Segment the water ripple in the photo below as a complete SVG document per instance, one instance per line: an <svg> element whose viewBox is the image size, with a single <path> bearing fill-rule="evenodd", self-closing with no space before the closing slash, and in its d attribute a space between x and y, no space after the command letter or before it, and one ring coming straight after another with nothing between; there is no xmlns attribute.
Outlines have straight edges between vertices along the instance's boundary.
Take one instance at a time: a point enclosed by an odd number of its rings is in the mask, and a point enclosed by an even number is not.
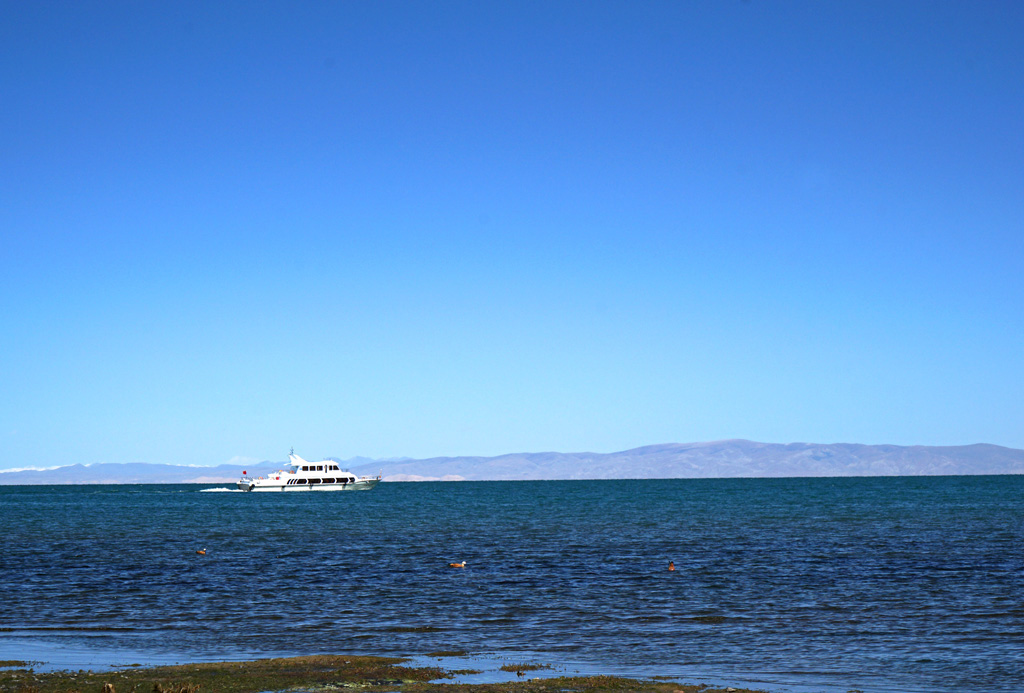
<svg viewBox="0 0 1024 693"><path fill-rule="evenodd" d="M383 484L370 494L195 493L201 487L0 487L0 529L5 537L0 576L6 586L0 640L73 643L84 639L127 651L207 659L247 654L325 651L414 654L440 650L537 654L672 675L701 674L840 688L1019 691L1024 677L1024 479L1018 477L910 479L700 480ZM449 569L447 563L466 560L466 569Z"/></svg>

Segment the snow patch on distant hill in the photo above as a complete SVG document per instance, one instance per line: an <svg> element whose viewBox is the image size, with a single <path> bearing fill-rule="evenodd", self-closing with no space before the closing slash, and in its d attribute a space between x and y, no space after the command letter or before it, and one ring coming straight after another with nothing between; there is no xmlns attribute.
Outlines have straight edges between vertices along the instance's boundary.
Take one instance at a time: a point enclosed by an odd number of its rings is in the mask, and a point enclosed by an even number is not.
<svg viewBox="0 0 1024 693"><path fill-rule="evenodd" d="M67 465L55 465L57 466L42 467L32 466L0 470L0 474L7 473L13 473L29 471L46 471L59 469Z"/></svg>
<svg viewBox="0 0 1024 693"><path fill-rule="evenodd" d="M387 482L413 482L436 481L466 481L464 477L457 475L430 476L426 476L410 474L397 474L383 477L382 481Z"/></svg>

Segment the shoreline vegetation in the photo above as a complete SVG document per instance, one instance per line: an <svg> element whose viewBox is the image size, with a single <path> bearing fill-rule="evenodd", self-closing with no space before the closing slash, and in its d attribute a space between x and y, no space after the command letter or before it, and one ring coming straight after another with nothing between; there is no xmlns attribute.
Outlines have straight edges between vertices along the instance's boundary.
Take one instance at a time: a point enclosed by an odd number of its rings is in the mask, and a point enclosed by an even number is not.
<svg viewBox="0 0 1024 693"><path fill-rule="evenodd" d="M764 693L742 688L718 688L703 684L687 684L659 679L636 679L601 675L530 678L526 672L552 668L546 664L524 663L502 668L522 678L510 682L469 684L442 681L463 674L480 673L472 670L452 670L431 666L411 667L402 665L409 659L387 657L315 655L239 662L202 663L140 668L133 666L112 671L61 671L38 673L28 667L31 662L13 661L0 662L0 693L262 693L276 691L301 691L313 693L348 691L419 693L539 693L636 691L640 693Z"/></svg>

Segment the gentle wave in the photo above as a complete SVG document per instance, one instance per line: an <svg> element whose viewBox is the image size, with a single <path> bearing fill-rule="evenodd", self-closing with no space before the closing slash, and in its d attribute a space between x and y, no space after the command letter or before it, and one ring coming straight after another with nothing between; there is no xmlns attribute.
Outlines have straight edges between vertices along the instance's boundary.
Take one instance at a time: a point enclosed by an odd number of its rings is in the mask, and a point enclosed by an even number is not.
<svg viewBox="0 0 1024 693"><path fill-rule="evenodd" d="M322 651L410 655L459 650L556 663L565 661L700 680L704 677L826 690L1013 691L1024 678L1019 642L1024 641L1024 477L973 478L692 480L561 482L465 482L457 484L383 484L371 492L352 494L254 494L226 487L177 486L108 488L99 496L86 487L0 487L0 532L5 537L0 582L20 587L5 593L3 622L36 652L53 636L65 648L77 642L140 654L135 662L170 657L203 660ZM0 631L1 652L14 633Z"/></svg>

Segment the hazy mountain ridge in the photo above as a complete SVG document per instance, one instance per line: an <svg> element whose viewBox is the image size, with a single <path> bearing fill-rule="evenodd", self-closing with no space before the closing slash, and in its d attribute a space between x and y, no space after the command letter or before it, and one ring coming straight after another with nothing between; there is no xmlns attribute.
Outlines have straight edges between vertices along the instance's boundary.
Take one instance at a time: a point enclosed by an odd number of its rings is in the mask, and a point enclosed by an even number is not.
<svg viewBox="0 0 1024 693"><path fill-rule="evenodd" d="M789 477L810 476L892 476L1002 474L1024 473L1024 451L987 444L945 447L847 444L815 444L805 443L777 444L740 440L728 440L699 443L654 445L613 453L524 453L490 457L460 457L392 462L387 465L385 479L400 476L438 477L442 475L459 476L469 480L664 478Z"/></svg>
<svg viewBox="0 0 1024 693"><path fill-rule="evenodd" d="M383 468L385 481L466 480L538 480L561 479L790 477L813 476L894 476L1016 474L1024 473L1024 451L988 444L944 447L848 444L765 443L743 440L729 440L698 443L652 445L614 453L515 453L492 457L475 456L380 460L358 457L347 460L335 460L359 474L375 474ZM244 470L257 476L286 467L286 463L266 461L244 465L224 464L212 467L193 467L144 463L75 465L43 470L0 472L0 485L27 484L182 483L228 483L236 481Z"/></svg>
<svg viewBox="0 0 1024 693"><path fill-rule="evenodd" d="M159 464L135 463L104 463L88 465L77 464L44 470L28 470L13 472L0 472L0 485L23 484L127 484L194 483L218 483L237 480L244 470L261 475L283 467L279 464L262 462L246 466L226 464L209 467L199 467Z"/></svg>

